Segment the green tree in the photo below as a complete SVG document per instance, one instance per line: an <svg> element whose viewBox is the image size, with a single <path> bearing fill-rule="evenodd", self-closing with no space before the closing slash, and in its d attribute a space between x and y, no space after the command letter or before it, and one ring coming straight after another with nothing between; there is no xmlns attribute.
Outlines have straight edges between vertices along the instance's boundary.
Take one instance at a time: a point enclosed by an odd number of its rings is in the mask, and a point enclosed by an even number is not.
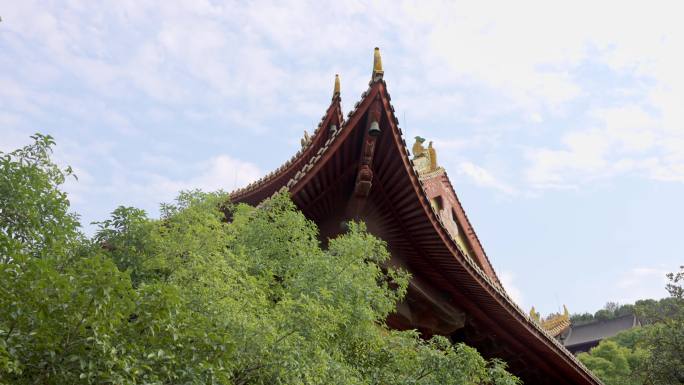
<svg viewBox="0 0 684 385"><path fill-rule="evenodd" d="M664 317L652 325L652 331L648 336L647 341L651 347L652 354L648 363L648 372L654 383L671 384L684 384L684 286L684 265L679 272L668 274L669 282L666 287L670 295L665 312L670 316Z"/></svg>
<svg viewBox="0 0 684 385"><path fill-rule="evenodd" d="M582 353L577 357L589 368L607 385L618 385L643 384L642 378L634 378L631 363L634 363L633 351L620 345L612 340L607 340L602 342L588 353Z"/></svg>
<svg viewBox="0 0 684 385"><path fill-rule="evenodd" d="M577 325L584 324L594 321L594 316L590 313L586 312L584 313L574 313L570 315L570 321L571 321L573 325Z"/></svg>
<svg viewBox="0 0 684 385"><path fill-rule="evenodd" d="M579 325L589 323L596 321L605 321L624 316L636 314L635 305L629 304L621 304L614 302L607 302L602 309L593 314L587 312L580 314L576 313L571 315L570 318L574 325Z"/></svg>
<svg viewBox="0 0 684 385"><path fill-rule="evenodd" d="M680 309L681 304L676 297L670 296L659 300L649 299L636 301L635 306L635 310L638 317L642 324L646 325L658 323L672 318L676 316Z"/></svg>
<svg viewBox="0 0 684 385"><path fill-rule="evenodd" d="M316 226L302 215L285 194L276 195L258 208L241 205L227 208L224 193L182 192L173 204L162 205L160 220L149 219L142 210L120 207L101 223L92 241L78 234L77 218L68 212L68 199L58 188L62 178L49 159L50 138L37 136L37 142L21 151L44 154L2 169L2 181L22 180L14 174L37 174L25 181L28 191L9 198L8 203L51 196L53 212L37 209L30 203L24 208L15 204L6 212L3 256L0 271L0 327L0 384L337 384L516 384L519 380L505 371L505 362L484 360L473 348L438 337L424 341L416 331L390 331L384 321L406 293L408 274L388 264L389 255L385 243L369 234L362 223L350 223L348 232L329 241L326 248L321 247ZM51 225L50 233L19 221L35 215L33 226ZM28 187L33 179L41 183Z"/></svg>
<svg viewBox="0 0 684 385"><path fill-rule="evenodd" d="M618 384L644 384L647 378L646 367L650 355L648 346L645 342L645 336L649 333L649 329L638 327L624 331L613 337L606 339L587 353L579 353L578 358L607 385Z"/></svg>
<svg viewBox="0 0 684 385"><path fill-rule="evenodd" d="M0 252L1 262L5 262L19 254L36 256L47 253L62 254L67 243L77 236L78 221L76 215L69 213L69 203L65 193L58 188L64 183L66 178L73 175L71 168L61 169L53 163L50 158L54 141L50 136L36 134L32 137L34 144L6 153L0 152Z"/></svg>
<svg viewBox="0 0 684 385"><path fill-rule="evenodd" d="M666 287L671 297L660 300L638 300L634 307L645 326L631 329L603 341L589 352L580 354L578 358L607 384L640 384L661 385L684 384L684 290L681 285L684 280L684 267L677 273L668 274L669 283Z"/></svg>
<svg viewBox="0 0 684 385"><path fill-rule="evenodd" d="M50 155L54 142L51 137L36 134L33 144L7 154L0 154L0 294L0 383L76 383L98 370L106 376L108 362L118 359L118 352L111 349L111 343L119 338L117 332L135 303L135 293L131 290L128 277L120 272L107 256L79 235L77 216L69 212L67 195L58 188L72 172L69 168L62 170L51 162Z"/></svg>

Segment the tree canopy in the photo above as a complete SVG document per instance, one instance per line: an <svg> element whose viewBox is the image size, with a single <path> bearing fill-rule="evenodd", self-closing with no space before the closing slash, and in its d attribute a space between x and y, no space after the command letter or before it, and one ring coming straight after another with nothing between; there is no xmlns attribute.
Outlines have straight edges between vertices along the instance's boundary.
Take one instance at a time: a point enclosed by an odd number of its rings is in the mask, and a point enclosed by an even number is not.
<svg viewBox="0 0 684 385"><path fill-rule="evenodd" d="M684 266L679 272L668 274L669 283L666 287L671 297L659 300L645 300L637 301L634 307L644 326L631 329L603 341L588 353L582 353L577 357L607 385L618 384L638 384L661 385L684 384L684 290L682 286L684 279Z"/></svg>
<svg viewBox="0 0 684 385"><path fill-rule="evenodd" d="M570 319L574 326L598 321L604 321L614 319L626 315L635 314L635 305L629 304L621 304L614 302L607 302L605 306L594 313L577 313L571 314Z"/></svg>
<svg viewBox="0 0 684 385"><path fill-rule="evenodd" d="M143 210L119 206L108 219L99 222L97 234L91 239L80 234L77 217L69 212L69 201L59 187L72 170L55 167L50 158L52 137L37 135L33 144L0 157L0 313L0 384L464 384L516 384L519 380L507 372L503 361L483 359L475 349L438 336L424 341L416 331L389 330L384 321L406 294L409 274L388 264L389 255L385 243L367 232L363 223L350 223L349 230L322 247L315 224L305 218L284 193L273 197L257 208L244 205L230 206L224 193L181 192L175 202L162 205L160 219L150 219Z"/></svg>

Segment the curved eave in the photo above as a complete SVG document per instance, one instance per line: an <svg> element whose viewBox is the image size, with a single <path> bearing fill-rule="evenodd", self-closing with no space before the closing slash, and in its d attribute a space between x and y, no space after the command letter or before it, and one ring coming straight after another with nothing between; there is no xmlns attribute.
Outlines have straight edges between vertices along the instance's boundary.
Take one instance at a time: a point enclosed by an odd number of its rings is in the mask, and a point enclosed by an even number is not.
<svg viewBox="0 0 684 385"><path fill-rule="evenodd" d="M401 157L405 172L410 176L411 184L416 196L419 200L425 214L434 225L435 231L443 241L444 246L449 249L453 257L452 263L457 263L466 270L468 278L479 283L475 288L480 288L478 296L488 297L494 300L497 306L490 306L486 310L494 324L503 325L516 325L522 332L520 337L544 347L545 352L540 351L541 355L547 353L562 359L567 366L566 370L572 368L575 375L585 380L584 383L601 384L599 380L579 361L555 339L532 320L510 298L501 287L480 268L474 260L461 250L432 206L420 180L418 173L409 158L409 153L393 112L393 108L389 102L390 98L383 83L382 88L386 105L385 111L388 116L397 152ZM453 280L454 277L443 277L448 280ZM447 269L438 269L442 272L450 271Z"/></svg>
<svg viewBox="0 0 684 385"><path fill-rule="evenodd" d="M411 188L418 209L431 225L431 232L420 235L422 239L429 238L441 248L439 252L431 251L425 254L431 254L423 263L430 266L430 278L449 284L460 304L489 330L505 339L515 351L528 356L541 366L543 371L554 375L561 381L571 384L602 384L577 359L517 306L500 286L497 279L487 275L474 260L462 251L430 204L422 183L409 157L409 153L396 118L383 80L371 83L346 120L339 125L339 129L322 142L320 132L332 115L330 108L319 126L313 144L273 174L250 186L231 195L231 200L256 204L285 187L293 197L303 189L326 164L359 124L370 104L379 92L382 101L393 149L397 156L392 161L400 161L410 183L404 188Z"/></svg>
<svg viewBox="0 0 684 385"><path fill-rule="evenodd" d="M332 141L334 136L340 132L339 128L336 133L330 133L329 128L330 124L336 123L338 127L343 127L344 119L341 109L341 100L339 95L335 95L331 103L319 122L316 129L312 134L311 141L308 145L299 149L295 155L275 170L254 182L242 188L236 189L229 194L230 200L234 202L243 202L255 205L264 199L270 196L284 186L312 161L316 161L324 150Z"/></svg>
<svg viewBox="0 0 684 385"><path fill-rule="evenodd" d="M326 142L318 151L316 157L310 159L285 185L292 195L298 192L311 178L326 162L335 151L343 144L345 140L351 133L352 129L359 121L370 104L374 96L377 92L377 88L372 86L362 93L360 101L355 104L353 109L349 112L346 120L341 124L339 128Z"/></svg>

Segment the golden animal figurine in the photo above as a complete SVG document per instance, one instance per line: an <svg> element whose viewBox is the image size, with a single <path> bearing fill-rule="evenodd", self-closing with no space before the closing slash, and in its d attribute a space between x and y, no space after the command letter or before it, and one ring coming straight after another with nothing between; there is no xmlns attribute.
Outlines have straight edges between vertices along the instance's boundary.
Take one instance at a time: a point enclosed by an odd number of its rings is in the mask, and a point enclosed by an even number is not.
<svg viewBox="0 0 684 385"><path fill-rule="evenodd" d="M420 174L432 173L440 169L437 162L437 156L436 151L433 147L432 140L426 149L423 145L425 139L419 136L415 136L416 141L412 148L414 165Z"/></svg>
<svg viewBox="0 0 684 385"><path fill-rule="evenodd" d="M312 140L307 131L305 129L304 131L304 135L302 139L300 141L301 146L304 147L308 146L311 142Z"/></svg>
<svg viewBox="0 0 684 385"><path fill-rule="evenodd" d="M424 156L426 150L423 145L423 143L425 139L419 136L415 136L416 141L412 148L412 150L414 158L418 158L420 156Z"/></svg>
<svg viewBox="0 0 684 385"><path fill-rule="evenodd" d="M432 145L434 143L430 140L429 145L427 150L428 154L428 158L430 159L430 170L433 171L437 169L437 157L436 152Z"/></svg>

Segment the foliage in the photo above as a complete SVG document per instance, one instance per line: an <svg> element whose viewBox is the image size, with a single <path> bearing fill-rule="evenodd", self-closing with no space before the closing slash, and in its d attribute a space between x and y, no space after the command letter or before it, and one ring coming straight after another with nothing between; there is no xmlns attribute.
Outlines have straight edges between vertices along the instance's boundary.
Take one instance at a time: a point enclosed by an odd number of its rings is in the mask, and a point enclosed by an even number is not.
<svg viewBox="0 0 684 385"><path fill-rule="evenodd" d="M65 193L59 189L67 177L73 176L71 168L61 169L49 159L54 143L53 137L37 134L32 136L33 144L8 153L0 152L0 262L6 262L18 254L37 256L48 249L52 254L62 254L67 243L77 235L76 229L78 224L76 215L68 213L69 203Z"/></svg>
<svg viewBox="0 0 684 385"><path fill-rule="evenodd" d="M111 218L100 222L94 222L100 227L93 240L108 251L108 255L121 271L126 271L130 273L133 283L137 286L145 277L140 275L145 271L142 264L149 257L153 248L151 239L154 223L148 219L144 210L122 206L115 209L111 214Z"/></svg>
<svg viewBox="0 0 684 385"><path fill-rule="evenodd" d="M1 180L25 183L21 189L2 188L9 196L2 200L3 247L0 270L0 324L0 384L437 384L517 384L518 380L506 372L504 362L484 360L473 348L438 337L423 341L416 331L390 331L383 321L405 294L409 278L406 272L391 267L385 243L369 234L363 224L351 223L347 233L330 240L326 249L321 248L316 226L299 213L286 195L276 195L257 209L249 206L224 207L225 194L181 193L175 203L163 205L161 219L149 219L142 210L121 207L113 211L111 218L98 223L99 231L91 241L79 235L77 218L68 212L68 198L57 188L64 178L48 158L51 138L38 136L34 145L15 152L3 165ZM232 221L227 223L223 209L230 210ZM21 158L22 151L43 155Z"/></svg>
<svg viewBox="0 0 684 385"><path fill-rule="evenodd" d="M50 161L51 148L55 144L51 137L36 134L33 144L7 154L0 154L0 294L0 383L76 383L80 379L86 381L97 371L104 377L108 376L107 365L117 359L119 353L113 346L120 326L133 308L134 295L127 276L119 272L107 256L79 235L77 217L69 212L69 204L66 194L58 188L71 173L70 168L62 170Z"/></svg>
<svg viewBox="0 0 684 385"><path fill-rule="evenodd" d="M579 325L593 322L594 320L594 315L591 313L586 312L584 313L574 313L570 315L570 320L573 325Z"/></svg>
<svg viewBox="0 0 684 385"><path fill-rule="evenodd" d="M603 309L599 310L593 314L587 312L579 314L577 313L571 315L570 318L571 322L575 325L579 325L599 321L605 321L617 318L626 315L635 314L635 306L631 304L621 304L614 302L607 302Z"/></svg>
<svg viewBox="0 0 684 385"><path fill-rule="evenodd" d="M676 298L672 296L658 300L650 299L636 301L635 306L635 310L638 317L642 324L646 325L658 323L674 317L678 312L681 306Z"/></svg>
<svg viewBox="0 0 684 385"><path fill-rule="evenodd" d="M628 385L632 384L636 385L644 383L645 376L643 369L650 352L640 345L643 328L635 328L623 332L612 338L606 339L588 353L579 353L578 358L607 385Z"/></svg>
<svg viewBox="0 0 684 385"><path fill-rule="evenodd" d="M588 353L582 353L577 357L608 385L613 384L646 384L657 385L684 384L684 291L681 286L684 279L684 266L679 272L668 274L669 282L667 286L670 297L659 301L653 300L636 301L635 307L640 318L646 321L644 326L631 329L603 341Z"/></svg>
<svg viewBox="0 0 684 385"><path fill-rule="evenodd" d="M652 348L652 353L648 365L648 371L654 383L671 384L684 384L684 286L684 265L679 272L668 274L669 282L666 287L670 295L669 309L670 317L661 320L653 325L653 330L647 338L647 342Z"/></svg>

